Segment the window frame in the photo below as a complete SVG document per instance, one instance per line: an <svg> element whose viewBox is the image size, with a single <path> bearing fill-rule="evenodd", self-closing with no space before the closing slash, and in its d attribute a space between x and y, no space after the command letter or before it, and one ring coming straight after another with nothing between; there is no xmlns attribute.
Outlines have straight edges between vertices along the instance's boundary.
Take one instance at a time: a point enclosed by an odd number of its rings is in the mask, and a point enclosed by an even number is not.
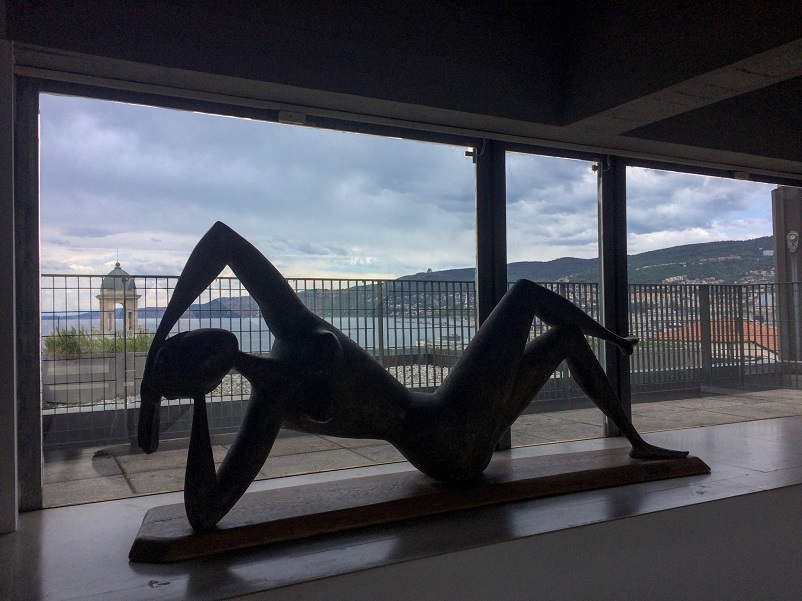
<svg viewBox="0 0 802 601"><path fill-rule="evenodd" d="M167 84L172 70L102 59L81 72L81 57L41 57L36 49L24 48L16 57L14 85L15 99L14 145L15 246L17 359L17 431L19 462L16 470L19 482L19 508L23 511L42 508L41 376L39 372L39 298L38 98L41 93L60 94L275 122L282 122L283 111L303 113L313 127L473 147L477 156L477 239L486 236L490 243L477 242L482 258L492 248L493 256L487 267L477 266L478 291L489 285L494 302L498 299L497 282L506 257L506 237L499 234L504 217L497 207L499 195L504 196L503 159L499 172L498 153L512 152L595 161L613 159L622 166L638 166L732 178L734 172L721 168L624 157L602 149L585 149L563 145L545 146L515 135L493 134L458 126L440 125L422 110L416 121L395 116L379 101L345 99L310 90L307 99L309 106L286 100L299 92L287 93L278 88L254 86L252 95L231 94L229 80L200 74L196 80L185 76L176 83ZM751 180L778 184L801 185L796 179L751 175ZM610 243L626 242L626 229L607 226L616 233L616 240L599 239L600 246ZM496 163L483 163L481 149L490 143ZM489 186L479 185L479 173L483 168L496 179ZM626 197L616 193L606 202L626 205ZM628 376L628 368L615 367L619 376ZM620 288L620 275L614 276L612 288ZM615 319L615 310L605 312L605 318ZM478 217L488 206L491 217ZM36 393L39 402L25 401ZM243 90L249 82L240 82ZM277 100L269 100L271 92Z"/></svg>

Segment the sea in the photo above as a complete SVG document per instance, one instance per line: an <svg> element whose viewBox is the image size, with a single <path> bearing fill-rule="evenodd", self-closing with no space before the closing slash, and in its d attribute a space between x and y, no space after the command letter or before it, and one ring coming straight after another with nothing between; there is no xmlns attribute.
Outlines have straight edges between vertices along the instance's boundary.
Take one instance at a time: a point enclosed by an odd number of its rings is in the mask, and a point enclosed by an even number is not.
<svg viewBox="0 0 802 601"><path fill-rule="evenodd" d="M428 345L461 350L473 336L476 329L476 321L458 318L410 317L389 317L383 319L380 328L378 319L373 316L360 317L331 317L326 320L363 347L377 355L415 351ZM230 331L236 335L242 351L251 353L268 352L274 339L262 318L229 317L217 318L182 318L171 331L175 333L203 328L218 328ZM50 315L41 321L42 346L46 338L58 331L82 330L88 334L100 333L100 320L83 315ZM156 332L160 318L139 318L135 329L142 332ZM122 332L124 328L123 319L116 319L116 331Z"/></svg>

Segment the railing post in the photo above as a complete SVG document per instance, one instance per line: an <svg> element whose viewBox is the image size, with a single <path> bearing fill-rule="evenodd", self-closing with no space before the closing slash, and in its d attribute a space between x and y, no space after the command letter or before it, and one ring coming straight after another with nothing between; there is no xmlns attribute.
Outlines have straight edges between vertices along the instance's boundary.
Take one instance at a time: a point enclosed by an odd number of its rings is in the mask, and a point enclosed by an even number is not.
<svg viewBox="0 0 802 601"><path fill-rule="evenodd" d="M745 328L744 329L745 322L743 299L743 287L739 285L736 289L736 311L735 324L736 338L738 346L739 359L738 363L739 379L740 388L743 389L745 385L746 359Z"/></svg>
<svg viewBox="0 0 802 601"><path fill-rule="evenodd" d="M377 290L378 289L378 302L376 314L378 333L378 352L379 362L385 367L387 367L385 363L384 356L384 301L383 282L378 280Z"/></svg>
<svg viewBox="0 0 802 601"><path fill-rule="evenodd" d="M124 417L123 424L124 430L127 436L132 430L130 423L129 425L128 404L128 383L127 379L128 371L127 334L128 326L126 297L127 295L127 286L129 278L123 275L122 280L122 289L123 297L122 301L123 311L123 319L122 326L123 334L122 338L123 362L123 393ZM115 353L117 351L115 343Z"/></svg>
<svg viewBox="0 0 802 601"><path fill-rule="evenodd" d="M701 386L712 386L713 376L712 342L711 323L710 292L710 285L699 285L699 315L701 363Z"/></svg>

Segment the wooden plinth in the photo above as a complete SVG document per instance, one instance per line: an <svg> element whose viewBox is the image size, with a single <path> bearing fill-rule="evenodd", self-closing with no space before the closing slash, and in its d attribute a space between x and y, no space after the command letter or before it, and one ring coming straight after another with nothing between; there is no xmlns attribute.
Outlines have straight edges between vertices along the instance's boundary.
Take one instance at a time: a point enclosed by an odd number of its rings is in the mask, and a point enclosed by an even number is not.
<svg viewBox="0 0 802 601"><path fill-rule="evenodd" d="M480 479L459 485L436 482L416 471L357 478L246 494L216 528L208 532L194 533L190 527L182 504L161 506L148 510L129 554L130 561L157 563L173 562L305 537L484 506L643 482L710 473L710 468L697 457L668 460L644 461L630 459L624 450L616 449L508 460L502 459L493 461Z"/></svg>

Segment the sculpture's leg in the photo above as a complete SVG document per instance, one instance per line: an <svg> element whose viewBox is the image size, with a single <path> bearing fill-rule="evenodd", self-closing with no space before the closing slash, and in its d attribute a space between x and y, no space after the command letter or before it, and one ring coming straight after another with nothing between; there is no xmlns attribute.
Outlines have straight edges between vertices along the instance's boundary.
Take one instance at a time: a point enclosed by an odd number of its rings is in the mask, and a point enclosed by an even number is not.
<svg viewBox="0 0 802 601"><path fill-rule="evenodd" d="M187 516L192 528L197 531L213 528L242 496L258 474L268 456L282 423L281 404L267 401L258 393L254 393L236 439L218 470L215 469L207 419L205 397L200 395L194 399L194 409L185 479L184 499Z"/></svg>
<svg viewBox="0 0 802 601"><path fill-rule="evenodd" d="M559 343L565 355L565 360L574 379L582 390L617 427L632 445L630 456L634 458L673 458L687 456L687 452L664 449L645 442L634 426L613 389L605 373L584 336L578 328L561 328ZM525 370L519 371L519 378L526 378Z"/></svg>
<svg viewBox="0 0 802 601"><path fill-rule="evenodd" d="M569 325L578 327L583 334L609 342L617 346L627 355L631 355L634 349L633 344L633 339L621 337L600 324L574 304L558 294L528 280L518 280L507 294L517 296L518 304L527 307L526 313L538 318L549 326Z"/></svg>
<svg viewBox="0 0 802 601"><path fill-rule="evenodd" d="M487 319L452 372L437 392L443 403L454 407L452 419L474 419L478 424L469 424L467 428L476 433L479 448L485 445L489 437L501 434L520 414L562 361L567 360L571 372L580 387L615 424L633 445L632 457L678 457L688 453L660 449L644 442L633 426L584 336L594 336L617 345L627 354L632 354L633 342L617 335L603 327L575 305L557 294L526 280L521 280L512 287ZM532 321L535 315L554 328L527 345ZM468 416L489 416L488 425L478 426L479 419Z"/></svg>
<svg viewBox="0 0 802 601"><path fill-rule="evenodd" d="M471 341L457 364L438 392L442 396L461 399L460 403L492 411L502 399L508 398L523 359L533 320L536 316L552 327L572 327L587 335L602 339L617 345L628 355L633 351L632 341L617 335L602 326L568 300L528 280L519 280L504 296ZM565 357L561 356L557 361L547 358L552 351L560 355L559 349L552 349L553 334L527 352L532 359L530 369L537 369L538 375L534 379L541 386Z"/></svg>

